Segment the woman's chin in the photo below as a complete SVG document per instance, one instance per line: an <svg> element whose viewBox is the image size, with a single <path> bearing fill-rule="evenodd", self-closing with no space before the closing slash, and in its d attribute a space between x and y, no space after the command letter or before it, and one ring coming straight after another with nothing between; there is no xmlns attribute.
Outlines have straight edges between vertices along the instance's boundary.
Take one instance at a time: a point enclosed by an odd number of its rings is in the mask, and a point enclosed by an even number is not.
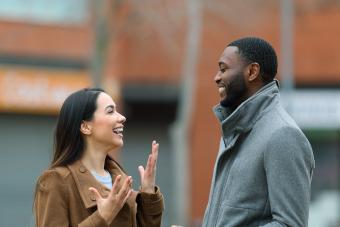
<svg viewBox="0 0 340 227"><path fill-rule="evenodd" d="M114 143L115 149L119 149L119 148L123 147L124 143L123 139L119 139L121 140L117 140L113 141L116 143Z"/></svg>
<svg viewBox="0 0 340 227"><path fill-rule="evenodd" d="M116 138L107 145L111 148L108 150L112 150L114 151L118 150L123 147L124 144L123 139L116 139Z"/></svg>

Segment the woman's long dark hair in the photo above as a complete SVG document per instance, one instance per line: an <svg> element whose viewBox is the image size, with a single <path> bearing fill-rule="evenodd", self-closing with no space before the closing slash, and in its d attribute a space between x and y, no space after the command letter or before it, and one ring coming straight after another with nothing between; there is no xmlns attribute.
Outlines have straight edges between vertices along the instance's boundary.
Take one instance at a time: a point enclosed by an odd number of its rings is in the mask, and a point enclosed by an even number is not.
<svg viewBox="0 0 340 227"><path fill-rule="evenodd" d="M55 131L53 159L50 165L50 168L61 166L65 166L72 163L81 158L84 150L84 141L80 131L81 124L83 120L91 120L95 111L97 108L97 100L100 93L105 91L99 88L87 88L80 90L73 93L67 97L62 106L60 111ZM35 189L33 206L32 208L34 212L38 187L38 183L37 182Z"/></svg>
<svg viewBox="0 0 340 227"><path fill-rule="evenodd" d="M74 162L80 159L83 153L84 149L84 141L80 131L82 121L91 120L95 111L97 107L97 100L100 93L105 91L99 88L87 88L80 90L73 93L67 97L62 106L59 115L55 131L53 159L50 165L50 168L61 166L65 166Z"/></svg>

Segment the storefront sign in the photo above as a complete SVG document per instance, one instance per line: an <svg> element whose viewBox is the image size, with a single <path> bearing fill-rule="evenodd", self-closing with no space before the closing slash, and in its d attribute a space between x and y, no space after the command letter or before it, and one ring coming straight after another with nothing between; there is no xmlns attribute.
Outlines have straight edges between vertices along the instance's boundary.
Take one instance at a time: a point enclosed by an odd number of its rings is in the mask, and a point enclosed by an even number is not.
<svg viewBox="0 0 340 227"><path fill-rule="evenodd" d="M298 90L291 93L291 95L286 96L282 94L285 106L300 127L307 129L340 129L340 91L336 90L329 90L311 89L309 90Z"/></svg>
<svg viewBox="0 0 340 227"><path fill-rule="evenodd" d="M85 71L81 71L53 70L37 68L12 68L7 66L5 67L0 67L0 112L38 113L53 114L57 113L62 103L69 94L84 87L88 87L91 85L89 73Z"/></svg>

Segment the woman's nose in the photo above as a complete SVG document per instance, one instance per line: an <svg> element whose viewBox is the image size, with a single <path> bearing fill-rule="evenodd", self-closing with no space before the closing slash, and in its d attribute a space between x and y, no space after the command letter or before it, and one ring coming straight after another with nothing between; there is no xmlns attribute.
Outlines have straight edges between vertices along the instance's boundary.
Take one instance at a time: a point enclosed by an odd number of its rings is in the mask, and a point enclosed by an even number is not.
<svg viewBox="0 0 340 227"><path fill-rule="evenodd" d="M121 114L120 115L120 119L119 119L121 123L127 122L126 121L126 117Z"/></svg>

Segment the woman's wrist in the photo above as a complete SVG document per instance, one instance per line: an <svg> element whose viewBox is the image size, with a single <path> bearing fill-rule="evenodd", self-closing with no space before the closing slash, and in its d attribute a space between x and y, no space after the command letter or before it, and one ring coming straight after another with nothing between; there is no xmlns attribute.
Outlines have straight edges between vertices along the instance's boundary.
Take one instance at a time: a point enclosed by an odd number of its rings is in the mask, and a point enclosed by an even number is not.
<svg viewBox="0 0 340 227"><path fill-rule="evenodd" d="M146 193L150 193L151 194L155 193L155 186L151 186L153 187L141 187L141 190L139 191Z"/></svg>
<svg viewBox="0 0 340 227"><path fill-rule="evenodd" d="M114 210L110 212L108 211L98 210L99 214L105 221L109 226L113 221L117 215L117 211L116 213Z"/></svg>
<svg viewBox="0 0 340 227"><path fill-rule="evenodd" d="M104 214L99 212L99 214L105 221L108 225L110 225L114 218L112 217L110 216L112 215Z"/></svg>

